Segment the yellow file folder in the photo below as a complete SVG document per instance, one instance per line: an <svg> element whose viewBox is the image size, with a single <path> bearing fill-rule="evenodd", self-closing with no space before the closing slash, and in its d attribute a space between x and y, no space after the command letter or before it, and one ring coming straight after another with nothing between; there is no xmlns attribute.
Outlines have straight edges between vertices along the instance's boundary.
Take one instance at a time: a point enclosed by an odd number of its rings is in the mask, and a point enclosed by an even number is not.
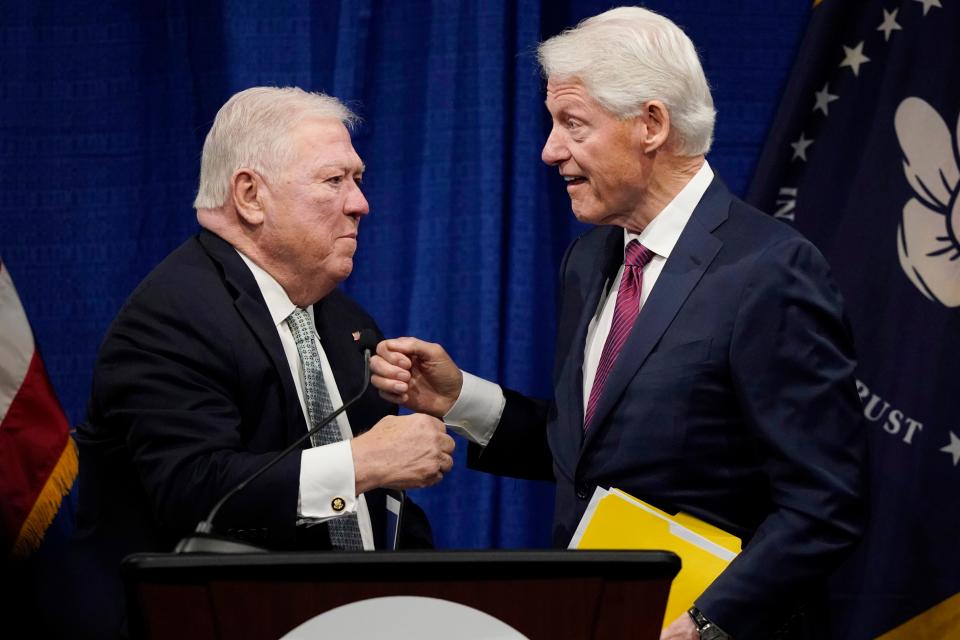
<svg viewBox="0 0 960 640"><path fill-rule="evenodd" d="M741 550L741 540L720 529L686 514L670 515L617 489L604 490L598 486L568 547L574 549L634 549L667 550L674 552L681 558L682 566L673 583L667 604L663 626L667 626L689 608L695 600L726 567Z"/></svg>

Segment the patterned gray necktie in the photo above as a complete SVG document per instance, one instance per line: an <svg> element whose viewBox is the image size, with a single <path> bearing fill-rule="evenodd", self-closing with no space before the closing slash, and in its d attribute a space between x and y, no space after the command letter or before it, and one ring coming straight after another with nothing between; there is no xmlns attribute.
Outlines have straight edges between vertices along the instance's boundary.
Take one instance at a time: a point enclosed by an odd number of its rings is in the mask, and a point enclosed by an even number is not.
<svg viewBox="0 0 960 640"><path fill-rule="evenodd" d="M303 367L304 375L304 391L311 427L315 426L334 410L323 378L320 355L314 337L313 324L307 310L297 308L286 320L294 338ZM356 513L351 513L327 521L331 542L335 548L347 550L364 550ZM333 420L311 437L311 442L314 447L342 441L341 433L337 421Z"/></svg>

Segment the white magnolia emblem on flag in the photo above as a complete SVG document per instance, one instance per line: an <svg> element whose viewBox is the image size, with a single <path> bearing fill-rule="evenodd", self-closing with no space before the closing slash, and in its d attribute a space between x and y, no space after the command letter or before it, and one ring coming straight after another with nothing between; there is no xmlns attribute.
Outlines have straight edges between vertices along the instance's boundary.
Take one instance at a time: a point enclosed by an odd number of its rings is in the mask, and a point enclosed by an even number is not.
<svg viewBox="0 0 960 640"><path fill-rule="evenodd" d="M894 125L904 157L904 173L915 194L903 207L903 218L898 229L898 251L902 268L918 290L930 299L949 307L960 307L960 196L960 172L957 149L960 144L960 117L957 124L956 139L951 133L942 117L930 104L920 98L910 97L902 101L896 112Z"/></svg>

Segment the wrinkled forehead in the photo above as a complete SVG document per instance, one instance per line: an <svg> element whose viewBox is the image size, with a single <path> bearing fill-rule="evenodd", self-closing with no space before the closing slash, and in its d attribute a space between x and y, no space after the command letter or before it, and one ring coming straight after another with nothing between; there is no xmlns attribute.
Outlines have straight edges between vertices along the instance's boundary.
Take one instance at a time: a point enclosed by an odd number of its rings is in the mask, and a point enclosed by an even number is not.
<svg viewBox="0 0 960 640"><path fill-rule="evenodd" d="M592 94L586 85L578 77L558 78L551 76L547 82L545 104L548 110L555 114L561 110L574 108L587 109L603 109L602 105Z"/></svg>
<svg viewBox="0 0 960 640"><path fill-rule="evenodd" d="M349 132L342 122L334 118L307 117L294 124L287 133L287 142L290 146L293 161L302 163L339 165L351 170L362 171L363 164L352 144L352 140Z"/></svg>
<svg viewBox="0 0 960 640"><path fill-rule="evenodd" d="M590 94L586 86L582 80L576 76L564 77L551 76L547 78L546 91L546 100L556 99L559 96L563 96L571 94L581 94L589 96Z"/></svg>

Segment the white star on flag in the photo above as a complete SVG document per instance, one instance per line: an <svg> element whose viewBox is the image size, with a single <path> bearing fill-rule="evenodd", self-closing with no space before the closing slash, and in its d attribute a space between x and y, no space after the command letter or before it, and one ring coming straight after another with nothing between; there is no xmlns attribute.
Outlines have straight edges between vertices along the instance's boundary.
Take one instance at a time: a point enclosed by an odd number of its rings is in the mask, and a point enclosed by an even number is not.
<svg viewBox="0 0 960 640"><path fill-rule="evenodd" d="M956 466L960 463L960 437L958 437L951 431L949 432L950 438L950 444L940 449L939 451L951 454L953 458L953 465Z"/></svg>
<svg viewBox="0 0 960 640"><path fill-rule="evenodd" d="M828 107L829 103L838 99L838 95L829 94L829 83L826 83L821 91L815 93L816 97L816 103L813 109L814 111L821 110L825 116L828 115Z"/></svg>
<svg viewBox="0 0 960 640"><path fill-rule="evenodd" d="M859 73L859 66L871 60L863 54L864 41L862 41L855 47L851 48L843 46L845 56L844 60L840 63L839 67L849 66L856 77Z"/></svg>
<svg viewBox="0 0 960 640"><path fill-rule="evenodd" d="M930 8L933 7L942 8L940 0L914 0L923 4L923 15L926 16Z"/></svg>
<svg viewBox="0 0 960 640"><path fill-rule="evenodd" d="M795 150L792 159L800 159L806 162L806 149L815 141L812 139L806 139L804 132L796 142L791 143L791 147Z"/></svg>
<svg viewBox="0 0 960 640"><path fill-rule="evenodd" d="M889 13L885 8L883 11L884 15L884 20L877 29L878 30L883 32L885 37L885 41L889 41L890 36L894 30L902 30L902 27L896 20L899 10L898 8Z"/></svg>

